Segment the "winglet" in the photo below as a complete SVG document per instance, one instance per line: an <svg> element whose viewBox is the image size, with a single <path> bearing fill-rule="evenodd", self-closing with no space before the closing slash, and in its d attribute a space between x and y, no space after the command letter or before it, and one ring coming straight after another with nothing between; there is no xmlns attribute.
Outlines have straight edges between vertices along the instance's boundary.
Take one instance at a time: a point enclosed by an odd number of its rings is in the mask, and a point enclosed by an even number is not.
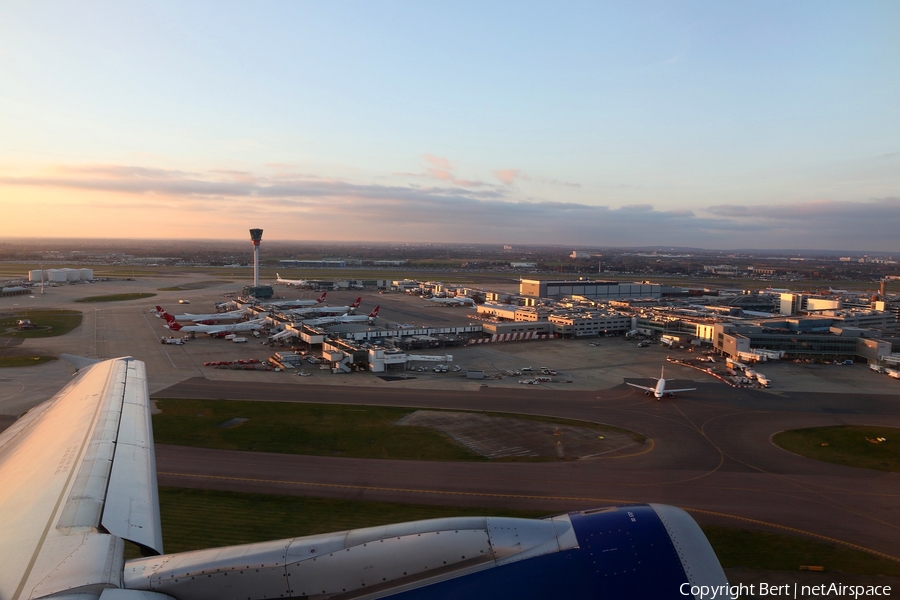
<svg viewBox="0 0 900 600"><path fill-rule="evenodd" d="M68 362L78 370L91 365L101 362L100 359L95 359L64 353L59 355L60 358Z"/></svg>

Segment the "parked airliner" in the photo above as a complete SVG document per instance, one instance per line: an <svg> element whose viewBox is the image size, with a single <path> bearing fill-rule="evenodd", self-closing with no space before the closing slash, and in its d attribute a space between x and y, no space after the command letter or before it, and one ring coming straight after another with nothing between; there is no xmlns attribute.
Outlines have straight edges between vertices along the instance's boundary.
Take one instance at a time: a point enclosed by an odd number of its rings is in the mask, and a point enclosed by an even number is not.
<svg viewBox="0 0 900 600"><path fill-rule="evenodd" d="M312 300L286 300L282 301L266 302L266 305L276 307L280 309L288 309L292 308L313 306L325 302L327 292L323 292L318 299Z"/></svg>
<svg viewBox="0 0 900 600"><path fill-rule="evenodd" d="M172 331L191 333L205 333L211 335L215 335L223 333L230 333L263 329L265 325L265 318L261 318L249 321L238 323L214 325L182 325L176 321L172 315L166 314L165 316L167 323L166 327Z"/></svg>
<svg viewBox="0 0 900 600"><path fill-rule="evenodd" d="M429 301L449 306L474 306L475 302L472 298L464 297L443 298L437 297L433 297L429 298L425 298Z"/></svg>
<svg viewBox="0 0 900 600"><path fill-rule="evenodd" d="M324 315L341 315L359 307L361 303L361 297L358 297L351 305L338 307L334 306L328 306L308 307L291 310L291 313L299 315Z"/></svg>
<svg viewBox="0 0 900 600"><path fill-rule="evenodd" d="M345 314L338 319L341 324L359 322L366 322L373 323L377 317L378 312L380 308L379 304L367 315L355 315Z"/></svg>
<svg viewBox="0 0 900 600"><path fill-rule="evenodd" d="M308 280L297 280L285 279L281 278L277 272L275 277L277 277L276 282L284 285L293 286L304 286L308 284Z"/></svg>
<svg viewBox="0 0 900 600"><path fill-rule="evenodd" d="M206 321L235 321L240 319L247 315L247 311L241 310L217 313L201 314L195 314L187 313L179 315L170 315L177 321L203 322ZM156 306L157 317L164 318L168 313L160 306Z"/></svg>

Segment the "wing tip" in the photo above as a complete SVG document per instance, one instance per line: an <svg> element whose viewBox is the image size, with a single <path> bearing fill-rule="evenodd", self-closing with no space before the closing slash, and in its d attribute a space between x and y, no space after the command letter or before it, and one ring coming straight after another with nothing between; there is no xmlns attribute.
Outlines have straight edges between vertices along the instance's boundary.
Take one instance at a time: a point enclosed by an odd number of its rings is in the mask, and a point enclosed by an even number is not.
<svg viewBox="0 0 900 600"><path fill-rule="evenodd" d="M61 353L58 357L69 363L77 369L79 369L101 362L100 359L89 358L71 354Z"/></svg>

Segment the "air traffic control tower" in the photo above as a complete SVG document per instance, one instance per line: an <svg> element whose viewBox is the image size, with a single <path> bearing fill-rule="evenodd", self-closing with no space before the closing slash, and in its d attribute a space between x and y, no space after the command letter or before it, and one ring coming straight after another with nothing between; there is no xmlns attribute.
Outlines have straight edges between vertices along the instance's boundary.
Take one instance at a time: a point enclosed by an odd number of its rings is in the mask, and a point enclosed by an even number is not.
<svg viewBox="0 0 900 600"><path fill-rule="evenodd" d="M253 285L244 287L242 291L242 297L247 298L253 298L261 300L266 300L272 298L274 294L274 289L270 286L259 286L259 248L263 232L262 228L249 229L254 253L253 262L254 276L253 281Z"/></svg>

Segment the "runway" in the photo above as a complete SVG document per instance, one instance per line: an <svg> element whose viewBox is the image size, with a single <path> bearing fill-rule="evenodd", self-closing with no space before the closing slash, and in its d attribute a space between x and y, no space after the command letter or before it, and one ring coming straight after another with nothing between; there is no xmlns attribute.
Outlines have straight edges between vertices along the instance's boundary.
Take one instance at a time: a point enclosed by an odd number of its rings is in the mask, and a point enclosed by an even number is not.
<svg viewBox="0 0 900 600"><path fill-rule="evenodd" d="M900 403L893 395L773 393L700 383L698 391L658 402L625 385L602 391L562 391L481 387L479 391L426 391L406 389L209 381L196 377L158 392L152 398L208 398L383 405L528 413L601 422L640 432L650 438L643 451L624 458L599 458L557 463L481 463L379 460L252 453L157 445L159 484L219 489L436 504L533 508L554 512L627 502L662 502L690 509L699 521L799 531L900 559L900 474L833 465L794 455L772 445L770 435L789 428L868 423L900 428Z"/></svg>

